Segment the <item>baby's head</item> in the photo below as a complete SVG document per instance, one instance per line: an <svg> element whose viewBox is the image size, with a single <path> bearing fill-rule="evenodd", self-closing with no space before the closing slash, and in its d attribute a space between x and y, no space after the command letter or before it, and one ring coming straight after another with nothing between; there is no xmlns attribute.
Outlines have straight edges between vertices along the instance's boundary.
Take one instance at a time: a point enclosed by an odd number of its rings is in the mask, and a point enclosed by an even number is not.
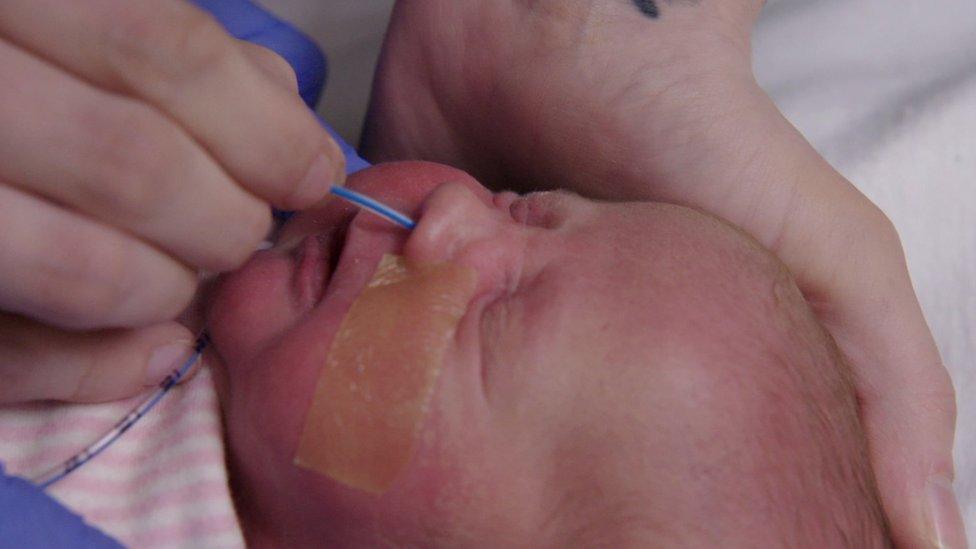
<svg viewBox="0 0 976 549"><path fill-rule="evenodd" d="M419 224L412 234L335 200L295 218L283 229L278 248L259 253L246 267L224 279L216 291L208 319L222 366L221 388L234 490L249 539L256 544L348 546L653 545L883 545L884 527L847 371L781 265L736 230L687 209L648 203L599 203L561 192L529 195L493 194L461 172L435 164L405 163L378 166L352 177L348 185L414 216Z"/></svg>

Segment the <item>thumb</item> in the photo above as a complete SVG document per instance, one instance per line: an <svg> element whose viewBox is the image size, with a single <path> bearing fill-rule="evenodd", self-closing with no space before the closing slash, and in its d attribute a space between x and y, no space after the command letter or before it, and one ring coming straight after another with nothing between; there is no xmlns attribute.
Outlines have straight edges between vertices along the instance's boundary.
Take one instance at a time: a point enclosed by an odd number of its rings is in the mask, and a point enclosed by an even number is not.
<svg viewBox="0 0 976 549"><path fill-rule="evenodd" d="M834 265L844 265L831 278L830 287L814 293L830 298L814 306L851 365L861 406L861 413L880 495L896 546L967 548L965 529L952 485L954 474L952 454L955 418L955 398L951 380L944 366L911 284L897 232L889 223L883 223L872 233L860 235L866 244L851 261L839 261Z"/></svg>
<svg viewBox="0 0 976 549"><path fill-rule="evenodd" d="M120 399L140 393L157 384L192 355L194 337L186 328L173 321L134 330L105 330L90 332L73 332L63 331L16 316L0 313L0 387L0 405L40 400L56 400L80 402L96 402Z"/></svg>
<svg viewBox="0 0 976 549"><path fill-rule="evenodd" d="M955 415L955 402L951 381L933 346L921 342L913 349L894 357L892 353L879 354L878 358L903 369L878 368L873 360L853 359L855 380L861 400L861 411L883 506L889 519L892 534L897 545L911 547L967 548L964 526L953 488L954 474L952 452ZM903 348L911 346L909 333L899 340ZM897 337L898 330L892 330L891 337Z"/></svg>

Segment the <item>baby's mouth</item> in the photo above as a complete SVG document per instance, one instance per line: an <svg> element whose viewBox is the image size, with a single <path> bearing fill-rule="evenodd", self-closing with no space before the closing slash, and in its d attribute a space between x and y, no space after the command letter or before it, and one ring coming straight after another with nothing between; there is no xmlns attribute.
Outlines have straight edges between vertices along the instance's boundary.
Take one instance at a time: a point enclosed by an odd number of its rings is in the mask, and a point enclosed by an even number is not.
<svg viewBox="0 0 976 549"><path fill-rule="evenodd" d="M292 285L296 298L305 310L311 309L321 301L336 270L345 246L350 221L346 221L325 234L308 235L292 250L291 254L296 266L293 274Z"/></svg>
<svg viewBox="0 0 976 549"><path fill-rule="evenodd" d="M303 310L309 311L340 290L347 297L352 297L361 290L382 256L388 254L400 254L409 235L404 229L395 226L364 211L349 212L330 227L319 226L317 232L300 237L297 245L293 242L281 247L291 256L294 263L292 286L294 297Z"/></svg>

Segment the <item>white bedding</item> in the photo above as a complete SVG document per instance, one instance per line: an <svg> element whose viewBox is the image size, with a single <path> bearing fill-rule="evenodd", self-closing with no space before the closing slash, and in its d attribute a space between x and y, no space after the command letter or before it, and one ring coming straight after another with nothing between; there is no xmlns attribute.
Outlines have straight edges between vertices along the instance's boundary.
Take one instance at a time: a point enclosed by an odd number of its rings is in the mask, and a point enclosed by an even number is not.
<svg viewBox="0 0 976 549"><path fill-rule="evenodd" d="M976 387L976 250L976 0L769 0L755 37L756 69L760 80L785 113L833 164L886 211L900 230L920 299L956 384L959 406L957 445L957 484L969 531L976 535L976 398L971 397ZM322 111L348 139L356 140L368 92L368 83L392 0L264 0L265 4L304 26L330 53L333 71Z"/></svg>

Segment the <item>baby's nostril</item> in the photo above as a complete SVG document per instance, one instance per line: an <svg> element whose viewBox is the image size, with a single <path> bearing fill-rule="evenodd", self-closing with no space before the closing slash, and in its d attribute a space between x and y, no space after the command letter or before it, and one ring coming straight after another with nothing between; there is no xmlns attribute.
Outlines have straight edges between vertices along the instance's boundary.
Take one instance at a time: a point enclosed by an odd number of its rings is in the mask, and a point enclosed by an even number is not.
<svg viewBox="0 0 976 549"><path fill-rule="evenodd" d="M496 208L505 212L510 212L512 205L520 199L521 195L511 191L505 191L497 193L493 197L493 202Z"/></svg>
<svg viewBox="0 0 976 549"><path fill-rule="evenodd" d="M533 193L519 197L509 205L509 212L513 220L520 224L543 229L557 229L563 225L568 218L572 207L574 195L558 191L547 191Z"/></svg>
<svg viewBox="0 0 976 549"><path fill-rule="evenodd" d="M528 218L530 213L530 209L528 203L524 198L521 198L512 202L509 207L509 212L513 220L520 224L528 224Z"/></svg>
<svg viewBox="0 0 976 549"><path fill-rule="evenodd" d="M433 191L422 205L417 227L410 236L405 247L405 253L408 258L421 261L435 262L451 260L459 250L488 231L493 221L488 213L494 211L487 198L481 198L476 195L462 183L445 183Z"/></svg>

